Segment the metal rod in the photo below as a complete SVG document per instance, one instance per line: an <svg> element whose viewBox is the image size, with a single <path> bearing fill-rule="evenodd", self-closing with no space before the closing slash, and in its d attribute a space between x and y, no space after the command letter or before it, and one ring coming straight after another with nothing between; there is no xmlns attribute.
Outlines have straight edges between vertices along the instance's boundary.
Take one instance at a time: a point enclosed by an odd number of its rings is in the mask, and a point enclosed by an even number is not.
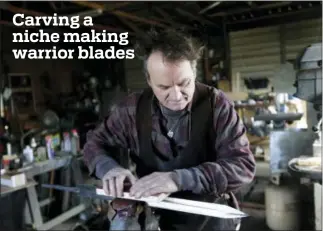
<svg viewBox="0 0 323 231"><path fill-rule="evenodd" d="M74 187L68 187L60 185L46 184L42 184L42 187L46 188L59 190L72 192L77 193L79 193L80 192L78 188Z"/></svg>

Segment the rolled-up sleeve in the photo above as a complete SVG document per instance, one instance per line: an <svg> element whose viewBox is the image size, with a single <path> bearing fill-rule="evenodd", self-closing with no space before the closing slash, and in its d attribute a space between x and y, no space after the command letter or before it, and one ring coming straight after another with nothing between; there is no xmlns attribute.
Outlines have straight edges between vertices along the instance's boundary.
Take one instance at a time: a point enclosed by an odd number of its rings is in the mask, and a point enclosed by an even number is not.
<svg viewBox="0 0 323 231"><path fill-rule="evenodd" d="M198 166L188 169L175 170L176 174L175 178L179 186L183 190L188 190L198 194L203 193L214 193L219 194L227 192L232 192L236 191L246 184L250 183L254 177L255 173L255 159L250 149L245 127L235 110L234 105L226 97L223 92L219 92L215 100L214 121L215 138L214 145L214 155L216 155L216 162L205 162Z"/></svg>
<svg viewBox="0 0 323 231"><path fill-rule="evenodd" d="M111 169L119 166L116 160L111 156L111 152L117 148L127 148L128 145L127 140L127 112L126 108L116 107L104 120L97 128L93 130L88 132L87 136L87 140L84 146L83 151L83 155L84 161L88 168L91 176L96 176L101 179L105 173Z"/></svg>

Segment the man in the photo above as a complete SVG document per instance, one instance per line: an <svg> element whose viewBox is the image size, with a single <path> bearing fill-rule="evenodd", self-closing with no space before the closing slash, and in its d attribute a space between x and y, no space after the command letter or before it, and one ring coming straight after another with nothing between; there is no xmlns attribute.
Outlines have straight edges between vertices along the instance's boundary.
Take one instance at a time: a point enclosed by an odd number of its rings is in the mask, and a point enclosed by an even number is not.
<svg viewBox="0 0 323 231"><path fill-rule="evenodd" d="M91 174L103 180L103 188L108 195L121 196L123 192L125 180L131 182L130 195L137 197L144 197L161 193L168 193L175 197L223 203L238 207L233 194L244 185L252 181L255 171L255 163L253 155L250 150L245 128L235 110L233 105L222 92L214 88L196 82L196 68L202 49L195 40L180 33L168 30L159 33L154 31L147 35L146 41L140 47L143 52L144 70L150 88L140 93L131 94L117 106L97 129L89 134L84 149L84 158ZM207 230L211 229L220 230L233 230L237 224L223 219L211 218L206 222L205 217L168 211L157 211L161 216L160 225L162 229L178 229ZM116 147L131 151L131 159L136 165L135 173L125 169L112 157L113 151Z"/></svg>

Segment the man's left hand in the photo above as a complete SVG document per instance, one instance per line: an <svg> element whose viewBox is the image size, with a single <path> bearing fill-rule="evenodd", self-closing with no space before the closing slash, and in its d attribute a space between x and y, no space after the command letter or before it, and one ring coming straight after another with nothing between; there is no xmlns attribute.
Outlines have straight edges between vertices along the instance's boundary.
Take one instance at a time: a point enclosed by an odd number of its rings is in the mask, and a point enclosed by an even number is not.
<svg viewBox="0 0 323 231"><path fill-rule="evenodd" d="M173 179L175 172L155 172L136 181L134 185L131 187L130 192L130 196L133 196L137 198L144 197L152 196L157 194L166 193L173 193L179 191L179 188Z"/></svg>

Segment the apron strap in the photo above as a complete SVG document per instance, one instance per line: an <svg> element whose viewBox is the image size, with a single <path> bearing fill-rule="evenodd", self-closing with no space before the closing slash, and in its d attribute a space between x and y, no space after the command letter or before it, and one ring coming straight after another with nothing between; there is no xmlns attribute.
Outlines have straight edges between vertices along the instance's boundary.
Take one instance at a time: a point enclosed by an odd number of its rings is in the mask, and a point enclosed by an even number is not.
<svg viewBox="0 0 323 231"><path fill-rule="evenodd" d="M213 126L213 92L211 92L210 87L197 82L193 98L191 116L192 116L191 123L191 135L190 140L185 149L183 150L179 159L174 159L174 161L169 161L167 165L172 164L175 168L176 162L184 162L188 165L190 165L189 160L185 157L192 157L192 155L199 155L194 161L197 165L198 159L207 161L209 147L213 144L214 136L209 132L214 130L209 128ZM155 171L161 171L163 170L158 168L158 156L153 154L155 152L151 137L152 131L152 108L153 92L150 88L144 90L139 99L136 110L136 122L139 144L139 156L132 156L133 161L139 166L146 166L141 168L137 166L137 175L145 175ZM172 170L173 166L165 166L165 170ZM200 121L207 121L208 122L202 123Z"/></svg>

